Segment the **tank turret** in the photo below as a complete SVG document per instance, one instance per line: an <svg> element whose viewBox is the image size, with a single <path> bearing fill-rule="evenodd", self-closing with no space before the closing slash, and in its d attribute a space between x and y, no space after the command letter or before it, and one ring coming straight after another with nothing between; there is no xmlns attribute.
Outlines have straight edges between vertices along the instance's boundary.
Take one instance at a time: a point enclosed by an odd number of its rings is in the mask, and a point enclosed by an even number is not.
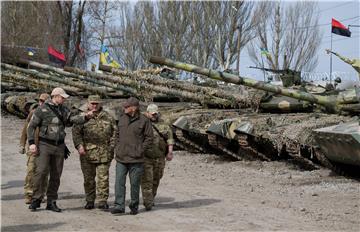
<svg viewBox="0 0 360 232"><path fill-rule="evenodd" d="M279 74L284 87L289 87L295 85L300 85L301 83L301 72L296 70L288 69L281 70L271 69L258 67L250 66L249 68L257 69L265 71L270 72L277 74Z"/></svg>

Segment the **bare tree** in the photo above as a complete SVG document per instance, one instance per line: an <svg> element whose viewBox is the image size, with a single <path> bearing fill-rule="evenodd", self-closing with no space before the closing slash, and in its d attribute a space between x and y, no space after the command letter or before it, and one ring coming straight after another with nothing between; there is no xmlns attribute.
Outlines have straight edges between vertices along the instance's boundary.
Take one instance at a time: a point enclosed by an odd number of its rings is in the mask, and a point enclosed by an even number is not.
<svg viewBox="0 0 360 232"><path fill-rule="evenodd" d="M257 25L257 38L251 44L248 49L249 54L253 62L258 66L262 66L260 49L263 48L270 52L265 57L265 61L271 69L288 69L310 71L314 69L317 62L316 52L319 46L322 36L318 27L318 18L315 14L317 7L316 2L296 2L286 7L278 2L261 2L258 6L258 16L262 19Z"/></svg>
<svg viewBox="0 0 360 232"><path fill-rule="evenodd" d="M106 0L106 1L89 1L88 17L87 28L88 26L89 42L91 47L93 48L91 53L88 55L92 56L100 54L100 46L109 42L108 40L112 38L113 32L109 29L112 29L114 23L112 22L115 17L115 13L119 6L124 3L115 2Z"/></svg>
<svg viewBox="0 0 360 232"><path fill-rule="evenodd" d="M86 1L78 1L77 4L72 1L58 1L58 10L61 16L62 28L63 32L64 52L66 58L67 56L67 62L66 60L67 65L72 66L74 65L76 57L78 56L78 50L75 48L81 43L82 31L84 30L83 17Z"/></svg>
<svg viewBox="0 0 360 232"><path fill-rule="evenodd" d="M124 67L133 70L138 68L142 66L143 62L140 53L139 36L141 32L141 17L134 17L137 13L132 11L131 5L127 4L123 4L118 8L119 19L118 24L112 27L111 31L112 31L109 41L112 48L113 54L118 62Z"/></svg>
<svg viewBox="0 0 360 232"><path fill-rule="evenodd" d="M253 14L254 2L242 1L229 2L223 1L225 2L211 2L213 5L210 10L212 11L212 17L211 19L216 26L215 45L215 52L214 57L221 69L228 69L235 61L240 62L239 57L241 50L254 36L254 27L257 22L257 16ZM236 66L239 70L239 65Z"/></svg>
<svg viewBox="0 0 360 232"><path fill-rule="evenodd" d="M2 53L6 53L13 56L16 60L16 56L23 56L26 52L26 47L31 47L36 48L36 53L35 57L40 61L45 62L48 60L47 55L47 48L50 40L54 43L61 43L61 36L60 23L56 8L56 2L47 2L29 1L25 2L13 1L3 1L1 4L1 36L2 46L4 47L12 46L11 51L3 51L7 49L3 49Z"/></svg>
<svg viewBox="0 0 360 232"><path fill-rule="evenodd" d="M214 60L212 56L213 56L214 52L214 39L216 32L216 25L212 19L213 10L213 2L192 2L188 13L191 21L190 26L191 32L189 38L188 36L190 46L191 48L188 55L190 62L203 66L212 66Z"/></svg>

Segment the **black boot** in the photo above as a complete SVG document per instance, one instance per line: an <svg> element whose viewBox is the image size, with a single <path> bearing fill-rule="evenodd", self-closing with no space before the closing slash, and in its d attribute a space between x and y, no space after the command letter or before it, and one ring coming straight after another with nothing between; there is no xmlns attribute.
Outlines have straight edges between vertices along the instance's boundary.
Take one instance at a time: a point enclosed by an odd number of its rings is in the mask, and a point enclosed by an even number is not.
<svg viewBox="0 0 360 232"><path fill-rule="evenodd" d="M137 215L138 213L138 209L136 208L130 208L131 211L130 212L131 215Z"/></svg>
<svg viewBox="0 0 360 232"><path fill-rule="evenodd" d="M57 201L50 201L50 202L48 201L47 205L46 210L50 210L55 212L59 212L63 211L61 209L57 207L56 202Z"/></svg>
<svg viewBox="0 0 360 232"><path fill-rule="evenodd" d="M94 202L88 201L84 207L86 209L90 209L88 210L93 209L94 209Z"/></svg>
<svg viewBox="0 0 360 232"><path fill-rule="evenodd" d="M31 211L36 211L37 208L40 208L41 204L41 200L37 199L33 199L30 205L29 204L29 209L31 209Z"/></svg>

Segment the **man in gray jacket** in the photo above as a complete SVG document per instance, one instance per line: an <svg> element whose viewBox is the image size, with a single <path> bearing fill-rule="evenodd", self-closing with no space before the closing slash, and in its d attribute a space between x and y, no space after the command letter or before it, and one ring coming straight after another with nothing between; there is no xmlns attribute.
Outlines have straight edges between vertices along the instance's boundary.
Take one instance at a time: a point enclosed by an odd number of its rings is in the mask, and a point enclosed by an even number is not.
<svg viewBox="0 0 360 232"><path fill-rule="evenodd" d="M62 174L65 150L65 146L64 142L66 133L65 132L65 126L72 126L72 124L81 124L93 116L93 111L80 115L73 115L67 107L63 106L65 99L69 97L62 88L54 88L51 94L51 100L47 101L41 106L36 109L28 125L28 133L29 150L33 155L37 155L37 159L35 160L36 168L33 179L34 185L32 201L29 207L33 212L40 207L44 191L44 179L47 178L47 174L50 173L50 178L47 191L47 205L46 209L56 212L61 212L61 209L55 204L58 197L57 193L60 183L60 178ZM39 128L39 143L38 148L35 142L35 131L38 126Z"/></svg>
<svg viewBox="0 0 360 232"><path fill-rule="evenodd" d="M141 179L144 168L144 155L145 151L150 151L153 143L153 132L150 120L139 112L139 100L133 97L129 97L123 106L125 111L120 115L118 125L118 133L116 137L115 144L116 173L115 188L115 204L111 211L112 214L118 214L125 213L125 188L127 172L129 176L131 188L131 201L129 207L131 211L130 214L134 215L138 214L139 196Z"/></svg>

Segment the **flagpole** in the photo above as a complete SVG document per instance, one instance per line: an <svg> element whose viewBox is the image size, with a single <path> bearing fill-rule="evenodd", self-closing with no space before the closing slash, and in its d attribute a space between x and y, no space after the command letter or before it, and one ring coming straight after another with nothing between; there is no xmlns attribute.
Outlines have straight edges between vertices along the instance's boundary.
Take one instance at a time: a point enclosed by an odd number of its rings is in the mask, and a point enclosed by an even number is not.
<svg viewBox="0 0 360 232"><path fill-rule="evenodd" d="M333 34L331 31L331 48L330 51L331 49L330 58L330 85L332 82L332 49L333 51L332 46L333 35L332 34Z"/></svg>
<svg viewBox="0 0 360 232"><path fill-rule="evenodd" d="M265 73L264 66L263 57L261 54L262 63L263 73L264 79L264 83L266 81L265 78Z"/></svg>

